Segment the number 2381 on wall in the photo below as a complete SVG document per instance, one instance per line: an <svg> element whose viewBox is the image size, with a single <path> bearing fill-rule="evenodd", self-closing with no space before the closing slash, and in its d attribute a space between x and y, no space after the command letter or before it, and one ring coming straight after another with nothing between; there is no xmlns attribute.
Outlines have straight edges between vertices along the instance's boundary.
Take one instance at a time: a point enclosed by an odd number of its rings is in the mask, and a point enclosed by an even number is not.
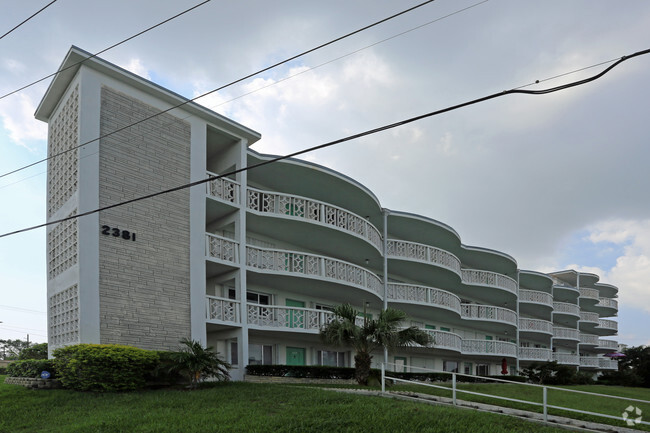
<svg viewBox="0 0 650 433"><path fill-rule="evenodd" d="M118 228L111 227L107 225L101 225L101 234L106 235L112 235L113 237L117 237L121 238L125 240L129 240L136 241L136 233L126 230L122 230Z"/></svg>

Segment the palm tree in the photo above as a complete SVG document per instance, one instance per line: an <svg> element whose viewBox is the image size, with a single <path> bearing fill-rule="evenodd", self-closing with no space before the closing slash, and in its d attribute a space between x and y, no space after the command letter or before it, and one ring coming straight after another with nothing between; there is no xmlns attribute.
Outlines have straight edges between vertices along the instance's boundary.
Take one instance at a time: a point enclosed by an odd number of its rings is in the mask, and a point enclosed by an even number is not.
<svg viewBox="0 0 650 433"><path fill-rule="evenodd" d="M364 317L363 326L357 324L356 319L359 314L355 308L348 304L344 304L334 309L335 319L322 328L320 334L321 338L325 343L339 346L344 345L352 346L356 352L355 358L355 378L360 385L367 385L369 376L372 357L371 353L378 348L393 349L400 346L416 343L424 346L432 342L428 333L414 326L403 329L399 328L401 323L407 316L403 311L390 308L381 311L377 320Z"/></svg>
<svg viewBox="0 0 650 433"><path fill-rule="evenodd" d="M203 347L200 342L185 338L180 341L182 347L180 351L171 353L170 356L172 362L171 371L181 374L189 379L191 388L196 388L199 382L204 379L210 377L220 380L229 380L230 376L228 370L230 366L228 363L218 358L218 353L213 351L212 347Z"/></svg>

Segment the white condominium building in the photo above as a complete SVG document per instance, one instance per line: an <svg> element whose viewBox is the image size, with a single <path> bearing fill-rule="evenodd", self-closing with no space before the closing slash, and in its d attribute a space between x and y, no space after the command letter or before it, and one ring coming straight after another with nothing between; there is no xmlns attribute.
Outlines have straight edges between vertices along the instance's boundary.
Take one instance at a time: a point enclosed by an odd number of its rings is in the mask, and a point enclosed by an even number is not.
<svg viewBox="0 0 650 433"><path fill-rule="evenodd" d="M48 217L49 222L106 207L103 211L50 225L47 231L49 348L79 343L117 343L149 349L175 350L181 338L188 337L213 346L234 366L233 377L241 379L247 364L291 364L352 366L354 354L346 347L328 347L319 340L319 329L332 319L331 308L347 302L374 317L387 305L407 312L410 324L424 328L434 338L430 347L408 347L389 353L391 368L416 372L418 367L478 374L501 374L505 365L509 374L533 362L551 360L593 371L617 368L615 362L601 355L617 349L616 333L617 287L598 282L598 276L568 270L549 274L518 269L515 258L491 249L464 245L453 228L424 216L383 208L373 193L355 180L325 167L294 159L275 162L198 185L116 207L112 205L241 169L274 158L249 150L260 134L106 61L72 47L37 110L36 118L49 124ZM377 353L373 362L382 362L383 354Z"/></svg>

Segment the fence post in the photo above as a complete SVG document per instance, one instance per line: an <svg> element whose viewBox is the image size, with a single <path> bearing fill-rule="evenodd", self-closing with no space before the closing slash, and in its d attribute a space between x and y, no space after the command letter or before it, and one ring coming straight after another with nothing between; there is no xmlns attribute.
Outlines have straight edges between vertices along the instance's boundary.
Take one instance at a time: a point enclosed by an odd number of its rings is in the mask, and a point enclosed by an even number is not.
<svg viewBox="0 0 650 433"><path fill-rule="evenodd" d="M456 374L454 373L452 373L452 397L453 405L455 405L457 404L456 399Z"/></svg>
<svg viewBox="0 0 650 433"><path fill-rule="evenodd" d="M385 363L382 362L381 365L381 392L384 393L385 393Z"/></svg>
<svg viewBox="0 0 650 433"><path fill-rule="evenodd" d="M548 422L547 402L547 387L544 386L543 389L543 418L544 422Z"/></svg>

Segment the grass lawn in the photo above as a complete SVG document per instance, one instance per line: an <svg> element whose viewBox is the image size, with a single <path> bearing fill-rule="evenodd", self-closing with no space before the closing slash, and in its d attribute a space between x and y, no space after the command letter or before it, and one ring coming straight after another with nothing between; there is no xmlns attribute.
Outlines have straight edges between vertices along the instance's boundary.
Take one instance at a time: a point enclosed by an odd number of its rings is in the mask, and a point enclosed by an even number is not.
<svg viewBox="0 0 650 433"><path fill-rule="evenodd" d="M273 384L225 383L194 391L162 390L125 393L82 393L64 390L32 390L17 386L4 384L4 376L0 376L0 432L14 433L23 432L181 432L185 433L200 432L423 432L495 433L516 432L566 433L567 431L500 415L401 401L379 397L353 395L305 387Z"/></svg>

